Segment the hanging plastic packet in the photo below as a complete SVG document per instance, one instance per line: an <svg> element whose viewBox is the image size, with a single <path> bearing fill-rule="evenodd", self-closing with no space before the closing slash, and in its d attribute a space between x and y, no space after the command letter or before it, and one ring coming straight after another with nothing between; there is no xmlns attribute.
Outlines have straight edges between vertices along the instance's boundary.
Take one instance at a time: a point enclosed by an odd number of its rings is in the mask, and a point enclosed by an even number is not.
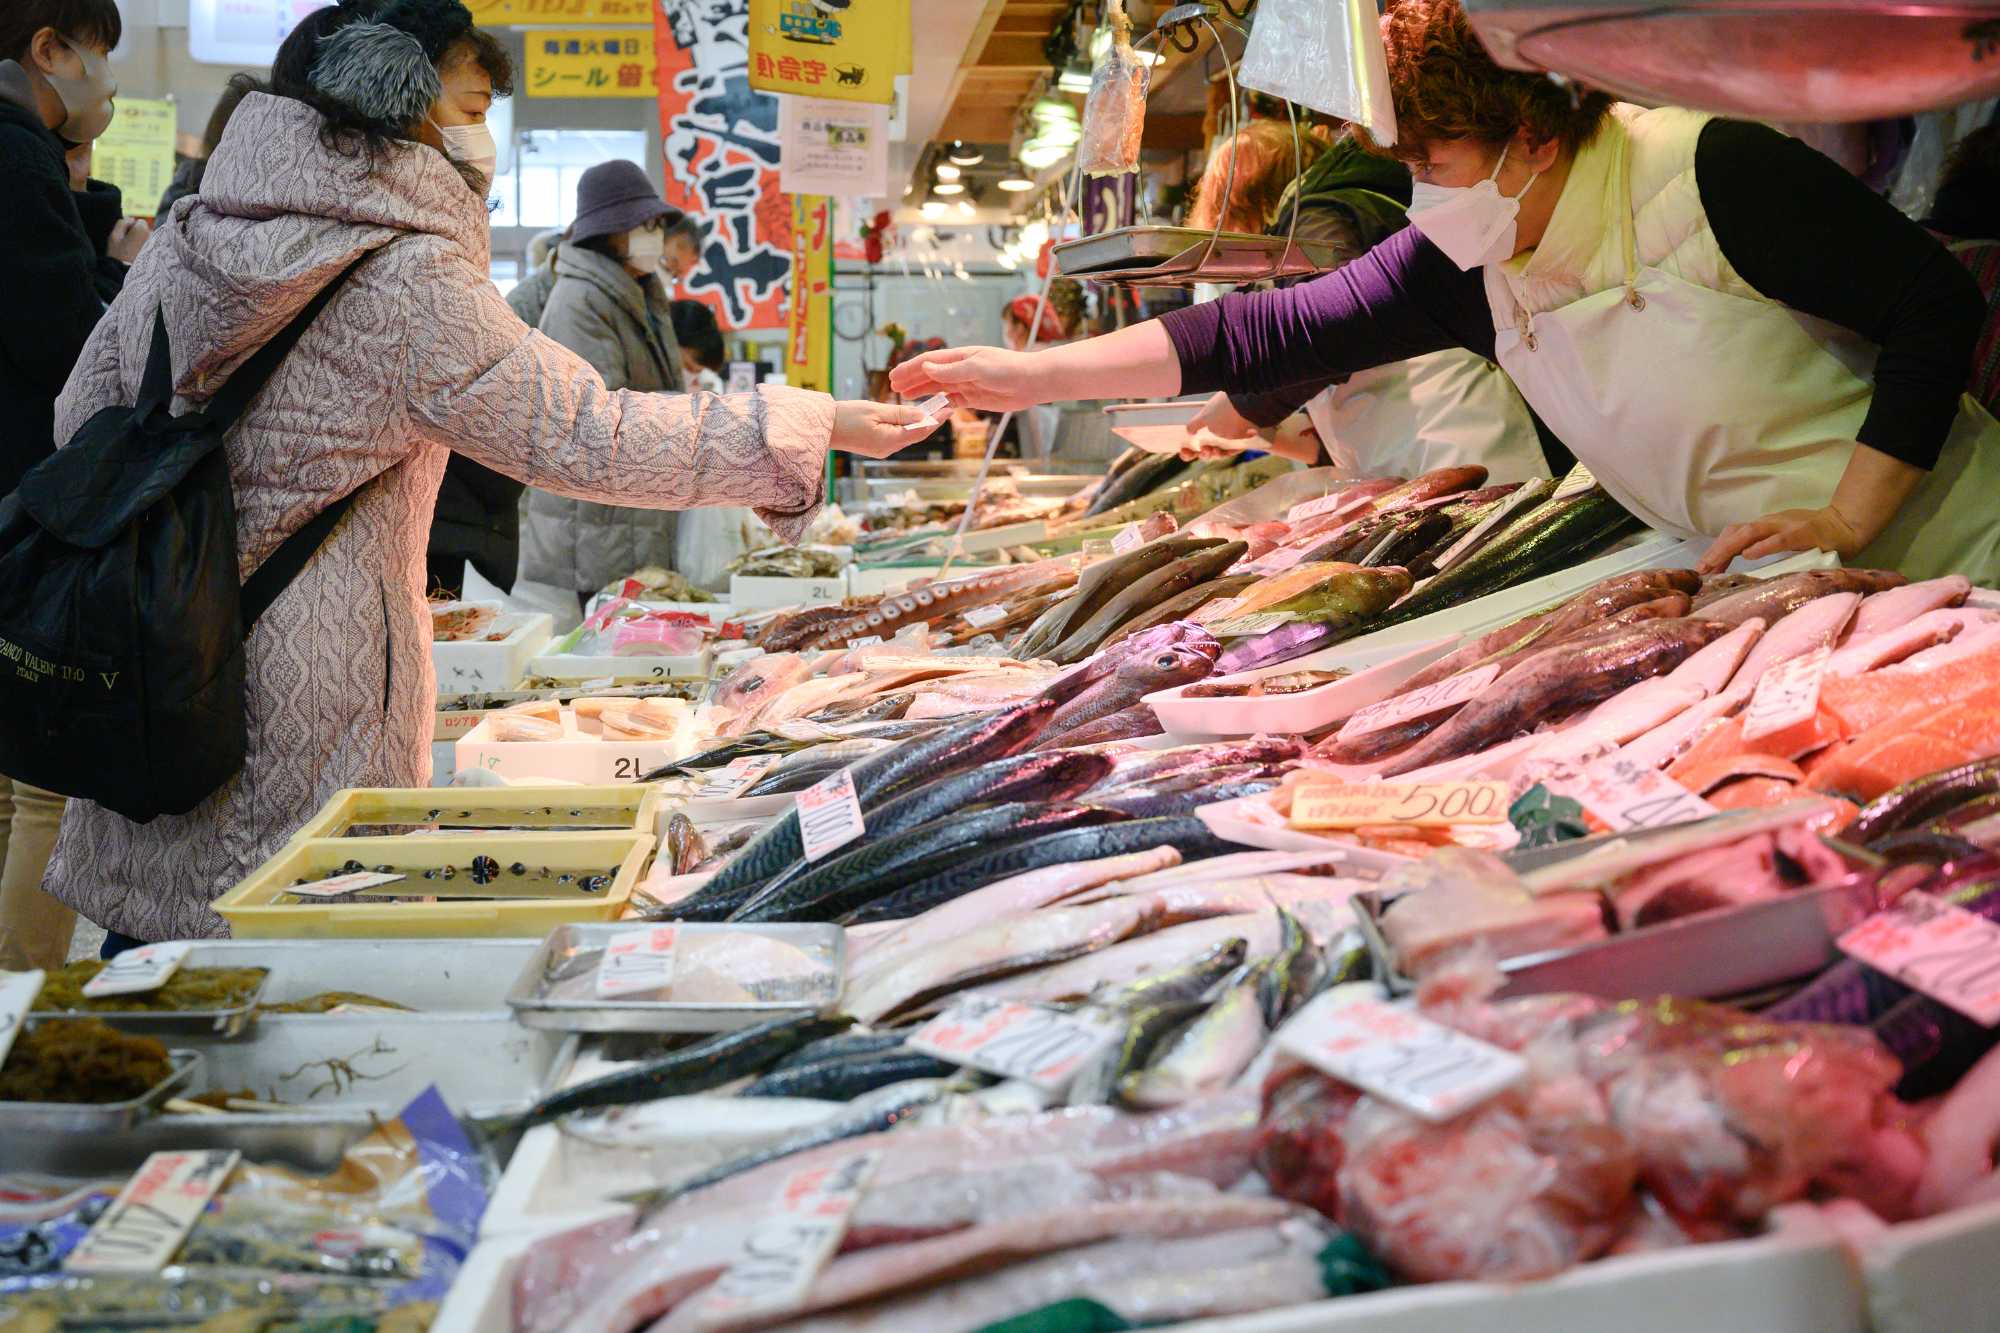
<svg viewBox="0 0 2000 1333"><path fill-rule="evenodd" d="M1138 171L1149 81L1148 71L1130 42L1131 23L1124 11L1123 0L1108 0L1106 16L1114 38L1101 64L1096 68L1083 114L1082 135L1077 151L1082 172L1093 177L1132 173Z"/></svg>
<svg viewBox="0 0 2000 1333"><path fill-rule="evenodd" d="M1388 81L1386 58L1375 0L1261 0L1235 77L1239 84L1360 125L1375 143L1385 146L1396 143L1396 128Z"/></svg>

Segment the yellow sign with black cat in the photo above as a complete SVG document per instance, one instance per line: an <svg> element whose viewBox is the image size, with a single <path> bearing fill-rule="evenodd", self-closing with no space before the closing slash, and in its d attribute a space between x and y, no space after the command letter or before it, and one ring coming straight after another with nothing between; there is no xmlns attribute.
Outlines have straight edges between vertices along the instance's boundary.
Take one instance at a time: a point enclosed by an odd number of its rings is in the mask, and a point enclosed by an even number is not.
<svg viewBox="0 0 2000 1333"><path fill-rule="evenodd" d="M893 101L895 76L910 71L910 0L749 0L749 70L751 87L761 91L886 104Z"/></svg>

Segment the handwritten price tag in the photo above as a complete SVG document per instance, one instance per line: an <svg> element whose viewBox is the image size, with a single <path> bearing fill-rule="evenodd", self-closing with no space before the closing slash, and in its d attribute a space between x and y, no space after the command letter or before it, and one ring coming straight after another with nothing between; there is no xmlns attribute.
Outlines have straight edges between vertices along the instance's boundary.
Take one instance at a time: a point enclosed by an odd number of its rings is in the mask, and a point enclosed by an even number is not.
<svg viewBox="0 0 2000 1333"><path fill-rule="evenodd" d="M1572 468L1549 498L1551 502L1565 499L1588 490L1597 485L1596 479L1588 467L1580 463Z"/></svg>
<svg viewBox="0 0 2000 1333"><path fill-rule="evenodd" d="M850 771L845 768L798 794L796 805L805 857L809 860L816 860L861 836L865 829Z"/></svg>
<svg viewBox="0 0 2000 1333"><path fill-rule="evenodd" d="M702 1298L696 1321L704 1327L781 1314L800 1305L820 1272L838 1248L879 1161L880 1153L864 1152L833 1164L801 1170L786 1176L772 1211L748 1231L734 1260Z"/></svg>
<svg viewBox="0 0 2000 1333"><path fill-rule="evenodd" d="M1297 619L1297 613L1286 611L1268 611L1210 623L1208 627L1216 637L1247 637L1267 633Z"/></svg>
<svg viewBox="0 0 2000 1333"><path fill-rule="evenodd" d="M600 998L617 998L638 993L665 991L672 986L674 976L677 929L673 924L625 930L611 937L606 945L596 976L596 992Z"/></svg>
<svg viewBox="0 0 2000 1333"><path fill-rule="evenodd" d="M1405 824L1418 827L1446 827L1469 824L1492 824L1506 822L1508 784L1496 780L1409 784L1373 783L1339 786L1303 787L1294 798L1291 826L1302 829L1348 828L1386 824Z"/></svg>
<svg viewBox="0 0 2000 1333"><path fill-rule="evenodd" d="M153 1152L62 1264L66 1273L154 1273L163 1267L178 1249L214 1194L219 1190L241 1157L236 1150Z"/></svg>
<svg viewBox="0 0 2000 1333"><path fill-rule="evenodd" d="M963 613L963 619L974 628L986 628L1005 620L1010 613L1005 606L998 604L988 604L971 608Z"/></svg>
<svg viewBox="0 0 2000 1333"><path fill-rule="evenodd" d="M1910 892L1887 911L1872 915L1838 938L1839 949L1986 1027L2000 1026L2000 925L1926 893Z"/></svg>
<svg viewBox="0 0 2000 1333"><path fill-rule="evenodd" d="M1346 491L1337 491L1316 499L1295 504L1286 512L1285 521L1289 524L1297 524L1319 515L1335 513L1350 507L1356 507L1366 502Z"/></svg>
<svg viewBox="0 0 2000 1333"><path fill-rule="evenodd" d="M1144 544L1146 540L1137 523L1129 523L1112 538L1112 549L1114 554L1123 554Z"/></svg>
<svg viewBox="0 0 2000 1333"><path fill-rule="evenodd" d="M777 763L780 755L753 755L735 759L715 773L709 776L695 793L693 799L702 800L730 799L754 784Z"/></svg>
<svg viewBox="0 0 2000 1333"><path fill-rule="evenodd" d="M27 1014L43 986L46 972L38 968L23 972L0 972L0 1064L4 1062Z"/></svg>
<svg viewBox="0 0 2000 1333"><path fill-rule="evenodd" d="M1528 1069L1520 1056L1440 1025L1409 1010L1371 999L1353 999L1335 992L1321 997L1278 1033L1279 1047L1337 1079L1432 1122L1446 1121L1522 1080Z"/></svg>
<svg viewBox="0 0 2000 1333"><path fill-rule="evenodd" d="M1614 755L1608 759L1585 767L1580 781L1550 780L1548 785L1556 794L1571 796L1614 831L1652 828L1704 819L1717 814L1716 808L1659 771Z"/></svg>
<svg viewBox="0 0 2000 1333"><path fill-rule="evenodd" d="M148 945L128 950L114 957L81 990L85 997L94 998L151 991L162 985L174 974L193 947L192 943L183 941Z"/></svg>
<svg viewBox="0 0 2000 1333"><path fill-rule="evenodd" d="M870 635L848 640L848 648L858 648L879 645L884 641L880 635Z"/></svg>
<svg viewBox="0 0 2000 1333"><path fill-rule="evenodd" d="M1050 1091L1059 1091L1091 1060L1120 1038L1118 1027L1035 1005L964 996L945 1013L917 1030L905 1043L908 1047L957 1063L1006 1077L1023 1079Z"/></svg>
<svg viewBox="0 0 2000 1333"><path fill-rule="evenodd" d="M337 875L306 884L292 886L285 891L295 896L311 898L328 898L342 896L407 878L404 874L390 873L356 872Z"/></svg>
<svg viewBox="0 0 2000 1333"><path fill-rule="evenodd" d="M1261 573L1272 574L1283 572L1303 562L1310 548L1305 546L1277 548L1257 562L1256 567Z"/></svg>
<svg viewBox="0 0 2000 1333"><path fill-rule="evenodd" d="M1500 673L1500 663L1491 663L1485 666L1459 673L1415 691L1408 692L1359 710L1344 722L1339 734L1342 739L1358 738L1462 705L1477 697Z"/></svg>
<svg viewBox="0 0 2000 1333"><path fill-rule="evenodd" d="M1830 649L1822 646L1804 655L1770 668L1760 678L1746 711L1742 734L1745 740L1754 739L1780 731L1811 719L1816 712Z"/></svg>

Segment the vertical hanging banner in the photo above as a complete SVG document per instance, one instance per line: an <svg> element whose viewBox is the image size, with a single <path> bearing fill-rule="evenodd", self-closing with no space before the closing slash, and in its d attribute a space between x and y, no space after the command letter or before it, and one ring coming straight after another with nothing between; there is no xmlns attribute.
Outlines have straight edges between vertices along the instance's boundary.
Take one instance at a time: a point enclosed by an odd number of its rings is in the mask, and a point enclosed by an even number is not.
<svg viewBox="0 0 2000 1333"><path fill-rule="evenodd" d="M160 199L173 175L176 108L171 100L119 98L111 126L95 142L91 175L121 189L124 216L153 217Z"/></svg>
<svg viewBox="0 0 2000 1333"><path fill-rule="evenodd" d="M792 197L792 243L791 294L785 372L789 386L826 391L831 387L831 351L832 225L834 210L832 199L818 195L797 195Z"/></svg>
<svg viewBox="0 0 2000 1333"><path fill-rule="evenodd" d="M630 29L548 30L535 31L525 36L523 92L529 97L598 98L652 98L658 96L652 34Z"/></svg>
<svg viewBox="0 0 2000 1333"><path fill-rule="evenodd" d="M910 0L863 0L832 6L817 0L750 0L749 54L752 86L763 91L886 104L893 100L895 76L910 72Z"/></svg>
<svg viewBox="0 0 2000 1333"><path fill-rule="evenodd" d="M701 218L710 227L699 265L681 284L688 295L714 305L725 332L784 328L785 284L792 271L791 204L779 187L778 99L751 87L747 50L751 0L657 0L655 49L660 77L659 100L668 201Z"/></svg>
<svg viewBox="0 0 2000 1333"><path fill-rule="evenodd" d="M788 194L884 199L889 194L888 134L889 107L878 104L864 104L785 95L780 97L781 188Z"/></svg>

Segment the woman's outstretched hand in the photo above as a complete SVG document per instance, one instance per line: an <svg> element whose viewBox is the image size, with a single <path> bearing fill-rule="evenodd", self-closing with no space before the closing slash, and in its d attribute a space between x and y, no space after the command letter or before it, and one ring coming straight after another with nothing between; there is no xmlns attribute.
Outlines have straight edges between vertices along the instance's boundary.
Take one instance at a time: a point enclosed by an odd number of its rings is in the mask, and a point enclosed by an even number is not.
<svg viewBox="0 0 2000 1333"><path fill-rule="evenodd" d="M890 385L903 396L919 400L940 392L950 396L955 405L994 412L1024 409L1052 399L1036 391L1035 355L987 347L966 347L928 352L904 362L890 372Z"/></svg>
<svg viewBox="0 0 2000 1333"><path fill-rule="evenodd" d="M876 459L890 457L904 448L925 439L929 432L908 429L925 418L916 406L878 403L863 400L837 401L831 441L831 448Z"/></svg>

